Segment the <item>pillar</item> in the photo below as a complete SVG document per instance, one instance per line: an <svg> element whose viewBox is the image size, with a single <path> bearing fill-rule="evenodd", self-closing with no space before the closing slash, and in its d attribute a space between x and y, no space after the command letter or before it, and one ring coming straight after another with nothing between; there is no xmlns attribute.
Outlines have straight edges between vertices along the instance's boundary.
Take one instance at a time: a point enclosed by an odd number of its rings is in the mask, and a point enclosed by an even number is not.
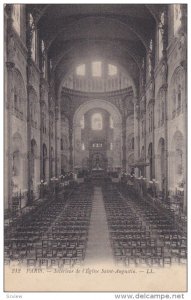
<svg viewBox="0 0 191 300"><path fill-rule="evenodd" d="M5 208L11 210L12 206L12 192L13 188L12 183L12 148L13 150L12 143L12 114L14 99L14 73L15 65L14 61L15 53L15 49L13 31L12 7L13 6L7 4L5 10L6 15L7 19L7 47L6 51L7 57L6 66L7 74L5 95L6 95L5 106L6 110L5 119L5 127L6 131L5 138L5 156L7 169L5 171L5 175L7 179L5 182L6 187L5 192Z"/></svg>
<svg viewBox="0 0 191 300"><path fill-rule="evenodd" d="M33 31L34 29L30 24L30 18L28 14L27 19L27 33L26 42L28 51L27 60L27 148L28 168L28 195L27 204L30 204L32 201L32 192L31 187L32 189L31 174L31 123L30 104L30 93L32 85L31 80L31 76L33 71L32 68L32 54L31 50L32 44Z"/></svg>
<svg viewBox="0 0 191 300"><path fill-rule="evenodd" d="M122 156L123 154L122 159L122 166L123 172L126 172L126 132L127 120L126 115L122 115Z"/></svg>
<svg viewBox="0 0 191 300"><path fill-rule="evenodd" d="M71 116L69 119L69 165L70 171L73 171L73 120Z"/></svg>
<svg viewBox="0 0 191 300"><path fill-rule="evenodd" d="M58 174L58 156L59 158L58 151L58 146L59 132L58 134L59 128L58 129L59 119L59 108L57 105L55 108L55 175L57 178Z"/></svg>
<svg viewBox="0 0 191 300"><path fill-rule="evenodd" d="M13 190L12 181L12 159L13 161L12 152L12 148L13 150L12 143L12 112L14 100L14 70L15 66L13 62L8 62L6 63L7 71L7 98L6 103L7 115L7 120L5 120L7 125L5 138L6 152L6 157L7 173L6 177L7 177L6 187L7 193L6 192L7 197L8 198L4 200L8 203L8 209L12 210L11 209L12 205L12 188Z"/></svg>

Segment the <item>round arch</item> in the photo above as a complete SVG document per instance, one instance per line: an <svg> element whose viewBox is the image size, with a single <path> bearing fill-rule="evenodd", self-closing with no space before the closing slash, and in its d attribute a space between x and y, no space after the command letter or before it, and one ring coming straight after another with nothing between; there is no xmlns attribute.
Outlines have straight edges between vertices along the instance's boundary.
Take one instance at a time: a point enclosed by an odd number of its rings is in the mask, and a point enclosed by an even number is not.
<svg viewBox="0 0 191 300"><path fill-rule="evenodd" d="M82 104L76 111L74 115L73 122L74 133L73 138L73 156L74 166L80 166L82 165L82 161L84 157L88 156L88 154L87 150L83 151L79 150L79 145L81 142L81 119L83 118L84 114L91 110L92 109L102 109L108 112L112 118L113 120L113 139L114 143L113 148L114 155L113 156L113 166L116 167L120 167L121 165L122 149L122 118L120 113L116 106L109 102L104 100L98 99L93 99L95 100L88 101Z"/></svg>
<svg viewBox="0 0 191 300"><path fill-rule="evenodd" d="M23 145L23 141L22 137L20 133L16 132L12 137L12 153L11 157L12 171L12 179L13 189L13 193L16 192L20 191L23 187L24 183L23 179L24 165L24 160Z"/></svg>
<svg viewBox="0 0 191 300"><path fill-rule="evenodd" d="M170 185L171 189L175 192L176 188L182 183L182 185L185 181L186 173L186 155L185 138L183 133L179 130L177 130L174 134L171 141L170 155L169 160L170 158L170 171L171 173L169 177L170 179Z"/></svg>
<svg viewBox="0 0 191 300"><path fill-rule="evenodd" d="M169 115L170 119L173 119L180 114L180 113L185 111L186 101L185 81L185 72L182 66L178 66L174 71L171 77L169 87L169 96L168 107Z"/></svg>
<svg viewBox="0 0 191 300"><path fill-rule="evenodd" d="M120 124L122 124L122 118L120 113L116 106L109 102L104 100L99 99L96 99L89 101L82 104L76 111L74 115L73 122L74 126L76 126L80 125L80 121L84 114L88 111L94 108L100 108L106 110L112 117L114 122L114 126Z"/></svg>

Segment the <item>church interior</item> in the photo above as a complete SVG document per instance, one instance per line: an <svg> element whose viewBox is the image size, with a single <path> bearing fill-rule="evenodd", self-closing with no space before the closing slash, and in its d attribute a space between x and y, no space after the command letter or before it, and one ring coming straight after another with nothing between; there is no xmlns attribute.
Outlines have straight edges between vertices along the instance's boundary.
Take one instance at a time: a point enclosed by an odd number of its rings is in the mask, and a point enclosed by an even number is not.
<svg viewBox="0 0 191 300"><path fill-rule="evenodd" d="M5 167L4 172L5 181L4 196L4 263L8 266L16 261L28 267L61 268L92 263L102 261L128 267L132 265L164 267L175 264L186 265L187 259L187 6L183 4L6 4L4 8L4 78L4 125L5 129L4 158Z"/></svg>

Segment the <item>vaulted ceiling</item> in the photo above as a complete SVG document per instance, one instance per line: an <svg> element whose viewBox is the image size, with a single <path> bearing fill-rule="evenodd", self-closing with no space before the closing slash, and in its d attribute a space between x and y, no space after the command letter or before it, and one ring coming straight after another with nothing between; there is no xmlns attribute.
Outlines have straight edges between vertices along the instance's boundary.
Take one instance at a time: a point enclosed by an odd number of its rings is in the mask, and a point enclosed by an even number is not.
<svg viewBox="0 0 191 300"><path fill-rule="evenodd" d="M137 79L142 58L148 49L150 39L154 37L156 21L162 5L128 4L44 4L34 4L28 5L28 9L35 15L36 21L40 36L45 42L47 46L48 56L52 60L56 73L57 78L61 80L72 67L77 63L88 57L93 58L98 57L104 59L104 57L126 68L134 80Z"/></svg>

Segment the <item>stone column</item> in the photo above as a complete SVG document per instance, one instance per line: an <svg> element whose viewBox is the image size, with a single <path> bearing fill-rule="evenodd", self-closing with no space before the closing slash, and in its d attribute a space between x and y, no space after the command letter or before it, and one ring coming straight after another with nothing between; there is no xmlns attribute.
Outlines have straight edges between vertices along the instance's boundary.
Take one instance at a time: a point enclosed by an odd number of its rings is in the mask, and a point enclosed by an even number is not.
<svg viewBox="0 0 191 300"><path fill-rule="evenodd" d="M57 105L55 108L55 175L57 178L58 174L58 135L59 137L58 133L59 127L58 129L59 117L59 108Z"/></svg>
<svg viewBox="0 0 191 300"><path fill-rule="evenodd" d="M32 69L32 49L31 51L32 45L32 40L34 28L34 24L30 24L30 17L28 14L27 19L27 33L26 42L28 51L27 62L27 148L28 168L28 195L27 204L30 204L32 200L32 192L31 188L32 188L31 168L31 124L30 105L30 92L32 87L31 80L33 70Z"/></svg>
<svg viewBox="0 0 191 300"><path fill-rule="evenodd" d="M31 86L28 79L28 74L27 76L27 149L28 167L28 203L26 204L30 204L32 200L32 185L31 168L31 131L31 122L30 105L30 94ZM31 67L30 62L28 62L27 69L27 75L30 71L29 70Z"/></svg>
<svg viewBox="0 0 191 300"><path fill-rule="evenodd" d="M138 160L140 156L140 102L139 104L138 99L135 99L135 117L137 128L137 157L136 159Z"/></svg>
<svg viewBox="0 0 191 300"><path fill-rule="evenodd" d="M12 181L12 161L13 163L12 151L13 147L12 146L12 112L14 100L14 70L15 66L13 62L8 62L6 63L7 71L7 97L6 102L7 116L6 125L7 123L6 133L5 142L6 148L7 178L6 186L7 192L7 199L4 200L8 202L8 209L11 209L12 205L12 188L13 190Z"/></svg>
<svg viewBox="0 0 191 300"><path fill-rule="evenodd" d="M152 117L153 115L152 122L152 177L155 178L155 100L154 98L150 101L152 101Z"/></svg>
<svg viewBox="0 0 191 300"><path fill-rule="evenodd" d="M164 127L165 133L164 131L165 142L164 146L165 156L165 164L164 162L165 170L165 188L165 199L169 198L168 197L168 108L167 97L168 85L166 84L162 86L165 92L165 110L164 115L165 113L164 123Z"/></svg>
<svg viewBox="0 0 191 300"><path fill-rule="evenodd" d="M146 131L147 126L146 115L146 99L144 96L144 100L143 104L144 102L143 112L144 128L144 161L146 164L147 150L147 146ZM146 177L146 166L144 166L143 169L143 176Z"/></svg>
<svg viewBox="0 0 191 300"><path fill-rule="evenodd" d="M73 121L71 116L69 119L69 163L70 171L74 170L73 169Z"/></svg>
<svg viewBox="0 0 191 300"><path fill-rule="evenodd" d="M43 131L42 116L43 102L43 98L42 83L40 85L40 178L42 181L43 177Z"/></svg>
<svg viewBox="0 0 191 300"><path fill-rule="evenodd" d="M125 114L123 115L122 116L122 156L123 154L122 161L122 166L123 172L126 172L126 131L127 119Z"/></svg>
<svg viewBox="0 0 191 300"><path fill-rule="evenodd" d="M13 30L12 9L12 5L6 4L5 11L7 19L7 59L6 64L7 72L6 89L5 93L6 97L5 104L6 111L5 118L6 125L5 130L6 130L5 139L6 162L7 170L5 170L5 173L7 180L5 183L6 184L5 199L6 202L5 209L7 206L10 211L12 207L12 192L13 188L12 181L12 164L13 160L12 153L13 149L12 144L12 114L14 99L14 75L15 65L14 61L15 55L15 46L13 34Z"/></svg>
<svg viewBox="0 0 191 300"><path fill-rule="evenodd" d="M52 165L53 167L52 161L53 157L52 159L51 150L52 143L51 132L51 128L50 117L51 113L53 113L49 106L48 110L49 112L49 178L50 180L52 176L53 178L53 172ZM55 169L56 167L56 158L55 160ZM55 150L55 158L56 156L56 148ZM54 124L56 125L56 123ZM56 128L56 126L54 127Z"/></svg>
<svg viewBox="0 0 191 300"><path fill-rule="evenodd" d="M165 188L164 186L165 192L165 198L167 201L168 195L168 101L167 97L168 93L168 61L167 57L168 37L168 26L167 9L165 9L164 14L164 25L163 23L161 30L162 28L163 49L162 54L163 52L163 60L162 73L163 73L162 77L163 87L165 95L164 100L164 110L165 108L164 115L164 136L165 142L164 146L165 156L165 164L164 162L165 168L165 179L164 177L165 183Z"/></svg>

